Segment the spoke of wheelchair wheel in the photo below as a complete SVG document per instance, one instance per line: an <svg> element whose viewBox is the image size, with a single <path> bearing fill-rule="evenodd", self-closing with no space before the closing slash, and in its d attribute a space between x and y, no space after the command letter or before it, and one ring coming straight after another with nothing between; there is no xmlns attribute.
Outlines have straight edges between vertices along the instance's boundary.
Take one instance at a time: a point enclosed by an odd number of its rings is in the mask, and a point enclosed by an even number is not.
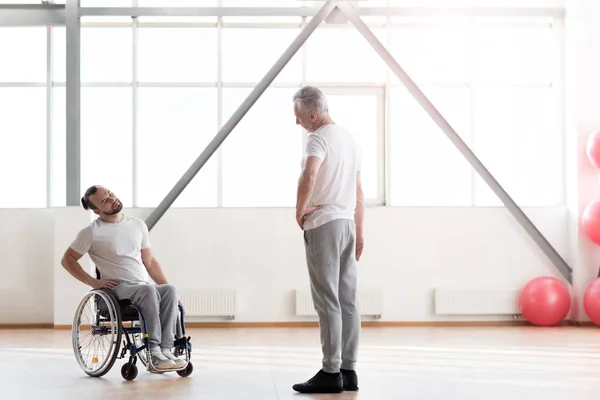
<svg viewBox="0 0 600 400"><path fill-rule="evenodd" d="M83 357L82 356L85 365L89 368L89 364L88 360L89 358L89 354L91 350L91 347L88 346L86 349L88 351L85 351L85 356L84 355L84 351L82 350L81 355L85 357ZM92 341L96 338L92 337Z"/></svg>

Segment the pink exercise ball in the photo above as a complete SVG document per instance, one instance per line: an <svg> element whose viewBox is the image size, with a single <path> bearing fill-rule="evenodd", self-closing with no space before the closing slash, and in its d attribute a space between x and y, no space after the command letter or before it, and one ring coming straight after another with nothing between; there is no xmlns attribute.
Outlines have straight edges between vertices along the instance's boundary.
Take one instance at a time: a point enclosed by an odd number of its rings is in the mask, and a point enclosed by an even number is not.
<svg viewBox="0 0 600 400"><path fill-rule="evenodd" d="M600 169L600 131L590 135L586 143L586 154L589 161L593 166Z"/></svg>
<svg viewBox="0 0 600 400"><path fill-rule="evenodd" d="M600 199L595 199L588 204L585 208L582 214L581 221L583 230L589 239L596 244L600 245Z"/></svg>
<svg viewBox="0 0 600 400"><path fill-rule="evenodd" d="M569 291L565 285L557 279L552 277L545 276L533 279L526 284L520 294L519 299L522 315L532 324L538 326L552 326L556 325L565 319L571 307L571 299Z"/></svg>
<svg viewBox="0 0 600 400"><path fill-rule="evenodd" d="M585 292L584 297L584 308L587 315L596 325L600 325L600 278L597 278L589 285Z"/></svg>

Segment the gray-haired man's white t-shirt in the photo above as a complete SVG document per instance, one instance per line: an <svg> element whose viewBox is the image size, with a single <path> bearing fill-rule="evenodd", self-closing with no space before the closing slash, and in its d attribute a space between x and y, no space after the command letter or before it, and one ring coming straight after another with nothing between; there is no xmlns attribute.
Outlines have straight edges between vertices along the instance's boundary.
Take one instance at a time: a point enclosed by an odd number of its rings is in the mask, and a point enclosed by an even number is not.
<svg viewBox="0 0 600 400"><path fill-rule="evenodd" d="M147 226L143 220L133 217L124 216L123 221L116 223L106 222L98 218L80 231L70 245L71 249L82 255L88 254L100 272L102 279L112 279L127 283L151 283L150 279L141 257L141 250L150 247L150 241Z"/></svg>
<svg viewBox="0 0 600 400"><path fill-rule="evenodd" d="M336 219L354 219L357 197L357 172L361 170L362 158L362 151L352 134L345 128L337 124L327 124L320 127L313 133L309 135L305 150L305 157L302 162L303 166L309 156L314 156L323 160L318 174L316 178L312 195L307 206L323 206L322 208L308 215L304 225L304 230L314 229Z"/></svg>

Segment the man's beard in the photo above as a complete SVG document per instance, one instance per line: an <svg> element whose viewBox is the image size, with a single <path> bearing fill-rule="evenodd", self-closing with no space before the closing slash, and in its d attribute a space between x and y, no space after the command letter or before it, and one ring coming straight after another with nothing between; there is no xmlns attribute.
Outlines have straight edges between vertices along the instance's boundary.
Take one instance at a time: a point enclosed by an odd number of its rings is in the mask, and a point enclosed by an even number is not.
<svg viewBox="0 0 600 400"><path fill-rule="evenodd" d="M108 215L113 215L117 214L121 211L123 207L121 202L119 200L118 204L119 203L117 207L113 209L110 213L105 213Z"/></svg>

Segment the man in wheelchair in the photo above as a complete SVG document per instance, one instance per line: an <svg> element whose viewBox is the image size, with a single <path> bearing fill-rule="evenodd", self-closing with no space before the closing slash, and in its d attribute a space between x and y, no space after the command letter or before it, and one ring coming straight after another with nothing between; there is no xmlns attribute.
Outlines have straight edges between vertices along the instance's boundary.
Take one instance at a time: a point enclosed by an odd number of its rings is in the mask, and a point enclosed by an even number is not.
<svg viewBox="0 0 600 400"><path fill-rule="evenodd" d="M178 312L178 300L175 287L169 284L157 260L151 251L148 228L143 220L122 214L123 205L116 195L103 186L93 186L87 189L81 200L83 208L94 212L99 217L87 226L81 229L65 252L61 262L63 267L78 280L96 289L106 288L111 290L119 300L127 299L143 311L147 327L149 352L153 366L160 371L164 371L184 367L187 363L173 354L174 341ZM102 279L97 279L86 273L78 262L86 253L91 257Z"/></svg>

